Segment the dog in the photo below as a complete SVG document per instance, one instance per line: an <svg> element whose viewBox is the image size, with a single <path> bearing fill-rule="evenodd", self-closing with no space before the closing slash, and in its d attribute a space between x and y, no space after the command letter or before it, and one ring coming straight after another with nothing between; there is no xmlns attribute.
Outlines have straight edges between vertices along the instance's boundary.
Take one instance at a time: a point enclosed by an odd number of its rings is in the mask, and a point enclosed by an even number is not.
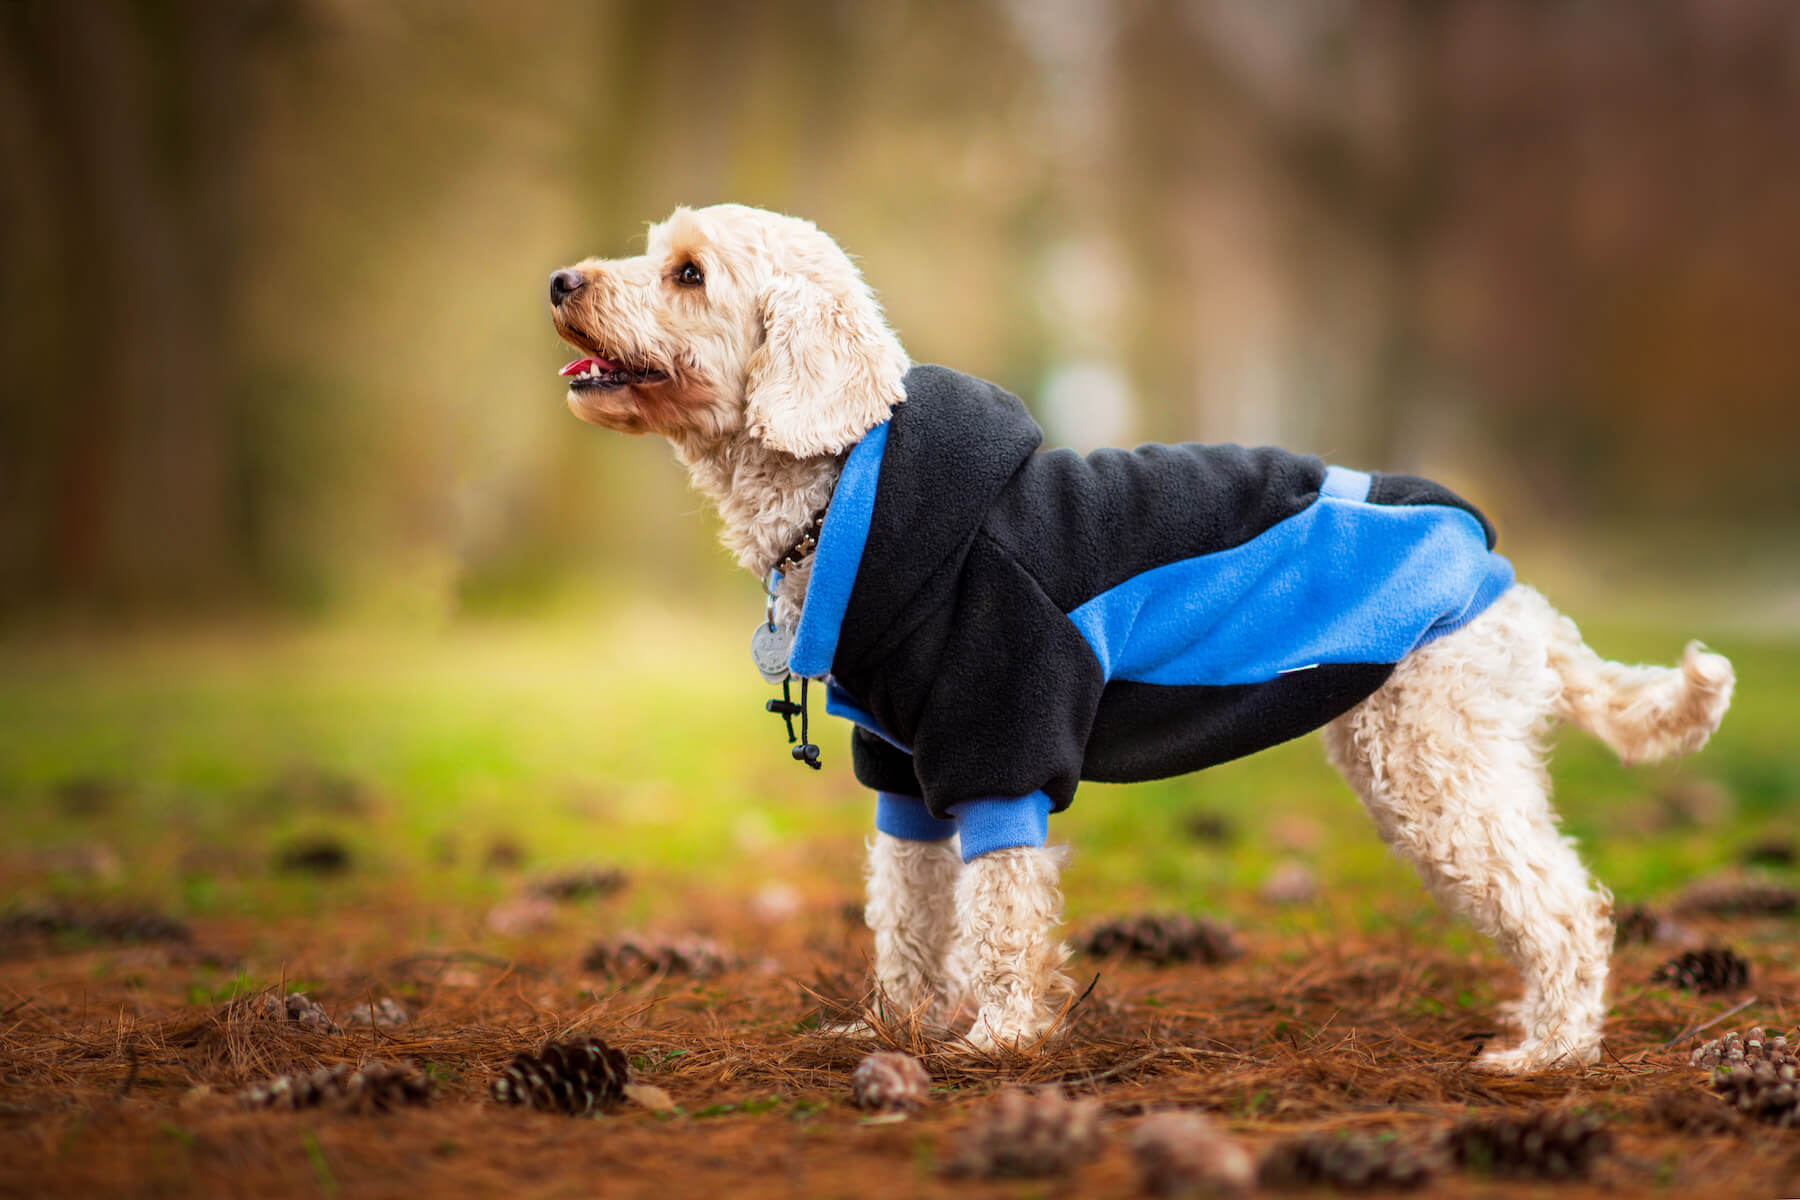
<svg viewBox="0 0 1800 1200"><path fill-rule="evenodd" d="M555 331L583 355L563 369L573 414L607 430L663 436L722 517L724 545L770 592L759 655L770 679L824 680L829 710L851 718L855 773L878 794L865 915L874 935L876 983L888 1002L981 1049L1030 1047L1054 1028L1071 995L1060 939L1060 857L1045 845L1049 814L1068 805L1078 779L1135 781L1193 770L1322 727L1328 756L1364 804L1385 842L1413 865L1433 897L1495 941L1522 977L1517 1043L1487 1049L1476 1062L1486 1070L1524 1072L1598 1061L1612 936L1611 895L1592 880L1552 812L1542 755L1552 718L1570 720L1633 764L1697 750L1720 724L1734 685L1730 662L1691 642L1678 668L1624 666L1598 657L1570 620L1513 576L1483 515L1448 490L1418 478L1351 471L1278 450L1192 445L1077 454L1039 450L1037 425L1002 389L943 368L913 365L851 258L809 221L742 206L676 210L649 231L646 254L558 269L549 284Z"/></svg>

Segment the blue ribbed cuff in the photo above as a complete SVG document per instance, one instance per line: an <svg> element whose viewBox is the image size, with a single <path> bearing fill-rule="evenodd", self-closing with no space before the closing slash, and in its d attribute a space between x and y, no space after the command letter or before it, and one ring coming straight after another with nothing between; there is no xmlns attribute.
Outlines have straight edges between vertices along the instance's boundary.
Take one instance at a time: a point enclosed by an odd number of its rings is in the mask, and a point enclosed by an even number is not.
<svg viewBox="0 0 1800 1200"><path fill-rule="evenodd" d="M903 840L931 842L945 840L955 835L958 830L957 822L932 817L922 798L879 791L877 797L875 825L878 831Z"/></svg>
<svg viewBox="0 0 1800 1200"><path fill-rule="evenodd" d="M1046 843L1051 799L1041 790L1019 798L985 798L962 802L950 807L956 830L960 836L960 854L965 863L992 851L1016 847L1041 847Z"/></svg>

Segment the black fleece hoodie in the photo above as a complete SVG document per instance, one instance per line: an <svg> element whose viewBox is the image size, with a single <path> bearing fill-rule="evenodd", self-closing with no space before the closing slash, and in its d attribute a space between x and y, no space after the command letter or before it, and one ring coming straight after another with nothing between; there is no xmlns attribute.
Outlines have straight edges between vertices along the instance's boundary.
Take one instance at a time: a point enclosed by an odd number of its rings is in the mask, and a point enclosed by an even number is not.
<svg viewBox="0 0 1800 1200"><path fill-rule="evenodd" d="M1493 530L1474 508L1442 486L1415 477L1354 472L1276 449L1188 444L1122 450L1037 452L1043 436L1018 399L991 384L941 367L917 366L905 376L906 400L850 453L826 517L789 666L797 676L830 677L829 710L857 721L852 750L857 778L879 791L922 797L936 818L961 801L1047 794L1054 812L1068 806L1079 780L1134 781L1189 772L1290 739L1328 722L1377 689L1405 653L1472 620L1513 582L1510 564L1492 552Z"/></svg>

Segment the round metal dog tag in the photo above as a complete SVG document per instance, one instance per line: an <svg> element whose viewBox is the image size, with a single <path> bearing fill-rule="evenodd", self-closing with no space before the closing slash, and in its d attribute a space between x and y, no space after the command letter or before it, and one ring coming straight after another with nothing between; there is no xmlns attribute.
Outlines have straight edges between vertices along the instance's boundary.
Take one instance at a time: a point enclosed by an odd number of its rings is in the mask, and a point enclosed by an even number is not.
<svg viewBox="0 0 1800 1200"><path fill-rule="evenodd" d="M765 680L771 684L780 683L789 678L788 657L793 641L793 634L783 627L776 626L764 621L757 625L751 640L751 652L756 668Z"/></svg>

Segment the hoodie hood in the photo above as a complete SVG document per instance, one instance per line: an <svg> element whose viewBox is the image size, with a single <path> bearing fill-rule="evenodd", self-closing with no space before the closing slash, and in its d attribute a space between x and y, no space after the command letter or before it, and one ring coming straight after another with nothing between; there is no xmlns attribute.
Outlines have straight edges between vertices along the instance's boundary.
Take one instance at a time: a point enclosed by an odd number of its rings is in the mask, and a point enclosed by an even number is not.
<svg viewBox="0 0 1800 1200"><path fill-rule="evenodd" d="M926 617L953 598L963 559L996 498L1040 446L1044 435L1018 398L995 385L936 365L914 366L904 378L906 399L850 452L825 518L789 667L797 675L816 678L829 674L835 663L877 662ZM865 564L862 551L868 545L908 548L904 555L880 555ZM854 609L859 618L845 630L844 612Z"/></svg>

